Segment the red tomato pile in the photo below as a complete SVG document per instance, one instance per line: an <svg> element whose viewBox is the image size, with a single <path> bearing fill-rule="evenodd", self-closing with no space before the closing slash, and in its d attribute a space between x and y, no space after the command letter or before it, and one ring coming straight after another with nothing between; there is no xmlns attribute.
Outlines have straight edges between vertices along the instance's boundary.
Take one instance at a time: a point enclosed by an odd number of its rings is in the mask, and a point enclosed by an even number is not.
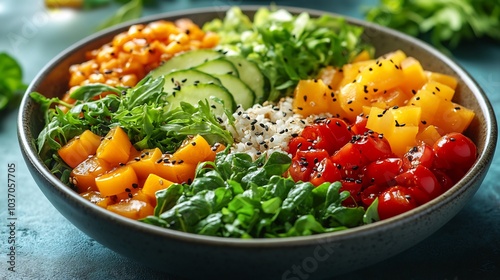
<svg viewBox="0 0 500 280"><path fill-rule="evenodd" d="M366 209L378 197L378 210L380 219L385 219L407 211L427 202L443 193L460 180L476 161L477 151L475 144L468 138L460 133L449 133L438 140L432 147L424 143L412 148L401 158L394 155L388 142L383 136L365 128L367 118L358 117L356 123L351 126L341 119L335 118L318 119L313 125L306 126L300 135L291 139L288 152L292 155L292 163L289 169L290 176L296 181L308 181L317 186L325 182L341 181L342 185L341 191L348 190L352 196L343 202L345 206L363 205Z"/></svg>

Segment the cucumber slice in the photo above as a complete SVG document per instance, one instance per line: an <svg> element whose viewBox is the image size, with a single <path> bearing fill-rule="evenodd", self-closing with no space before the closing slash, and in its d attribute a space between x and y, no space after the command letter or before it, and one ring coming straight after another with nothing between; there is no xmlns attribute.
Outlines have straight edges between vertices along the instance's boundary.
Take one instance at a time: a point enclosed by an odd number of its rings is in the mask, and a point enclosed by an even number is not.
<svg viewBox="0 0 500 280"><path fill-rule="evenodd" d="M200 84L211 84L209 83L220 85L222 84L220 80L214 76L198 70L194 69L189 69L185 70L178 70L171 72L165 76L164 90L168 95L175 91L179 91L182 87L191 85Z"/></svg>
<svg viewBox="0 0 500 280"><path fill-rule="evenodd" d="M267 99L268 95L265 89L265 78L261 71L256 63L252 62L241 56L225 56L224 58L232 63L238 69L240 79L250 87L256 95L255 103L263 103Z"/></svg>
<svg viewBox="0 0 500 280"><path fill-rule="evenodd" d="M234 112L236 106L233 97L229 91L222 86L214 84L199 84L197 85L190 85L182 87L179 91L175 91L175 94L169 95L166 99L170 104L173 109L179 107L181 102L186 102L196 106L200 100L207 99L212 108L214 114L221 115L225 112L223 106L229 110L230 112ZM225 105L220 104L211 98L213 97L220 99Z"/></svg>
<svg viewBox="0 0 500 280"><path fill-rule="evenodd" d="M213 75L219 75L230 74L235 76L238 77L239 75L237 68L230 62L223 57L218 58L213 60L210 60L195 67L197 70Z"/></svg>
<svg viewBox="0 0 500 280"><path fill-rule="evenodd" d="M244 110L254 105L255 95L253 91L239 78L230 74L224 74L222 75L218 75L216 76L222 84L233 96L235 103L241 105Z"/></svg>
<svg viewBox="0 0 500 280"><path fill-rule="evenodd" d="M196 50L185 52L173 57L155 69L151 71L151 75L155 78L160 76L165 75L175 70L188 69L204 63L211 60L216 59L223 56L223 54L217 51L209 49L199 49L201 50Z"/></svg>

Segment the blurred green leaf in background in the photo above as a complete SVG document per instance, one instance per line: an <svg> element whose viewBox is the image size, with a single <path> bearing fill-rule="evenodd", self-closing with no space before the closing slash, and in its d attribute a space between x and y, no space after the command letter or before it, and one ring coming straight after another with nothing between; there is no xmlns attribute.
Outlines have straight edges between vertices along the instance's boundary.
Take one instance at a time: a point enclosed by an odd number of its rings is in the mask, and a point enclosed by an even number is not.
<svg viewBox="0 0 500 280"><path fill-rule="evenodd" d="M9 105L13 106L19 99L21 95L20 93L26 89L27 85L23 83L23 76L21 67L17 61L13 57L6 53L0 53L0 111L1 111L9 107Z"/></svg>
<svg viewBox="0 0 500 280"><path fill-rule="evenodd" d="M413 36L422 37L426 36L433 45L446 52L456 47L461 43L465 41L472 41L481 38L490 38L500 42L500 0L380 0L376 7L371 7L367 10L365 15L367 20L382 25L399 30Z"/></svg>

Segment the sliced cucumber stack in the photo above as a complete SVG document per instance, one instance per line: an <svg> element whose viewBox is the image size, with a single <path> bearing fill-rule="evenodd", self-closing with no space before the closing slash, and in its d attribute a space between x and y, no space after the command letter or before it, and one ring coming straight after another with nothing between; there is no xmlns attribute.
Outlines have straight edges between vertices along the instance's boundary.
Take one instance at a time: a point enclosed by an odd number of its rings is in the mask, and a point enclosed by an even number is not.
<svg viewBox="0 0 500 280"><path fill-rule="evenodd" d="M224 107L231 111L235 111L236 107L232 94L223 86L215 84L195 84L181 87L181 89L166 97L167 100L172 108L176 108L180 106L182 101L196 106L200 100L206 99L215 114L220 115L224 114ZM222 104L218 102L220 100Z"/></svg>
<svg viewBox="0 0 500 280"><path fill-rule="evenodd" d="M228 56L218 51L204 49L202 50L195 50L183 53L172 58L151 72L150 75L154 78L161 76L165 76L165 81L164 90L167 94L165 99L170 102L173 107L180 106L181 101L197 104L199 100L207 99L214 110L214 113L219 114L224 113L220 104L214 101L214 97L224 102L224 106L231 111L236 110L236 103L245 108L251 107L254 103L262 103L266 98L264 87L265 85L265 78L255 63L251 62L240 56Z"/></svg>

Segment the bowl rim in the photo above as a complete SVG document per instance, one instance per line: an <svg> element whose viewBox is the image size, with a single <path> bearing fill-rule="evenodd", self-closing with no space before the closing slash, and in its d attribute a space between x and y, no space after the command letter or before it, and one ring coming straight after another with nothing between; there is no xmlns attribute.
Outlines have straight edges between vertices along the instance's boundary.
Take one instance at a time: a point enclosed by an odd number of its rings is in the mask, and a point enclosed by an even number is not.
<svg viewBox="0 0 500 280"><path fill-rule="evenodd" d="M496 119L492 106L485 93L471 75L456 62L425 42L395 30L372 23L340 14L313 9L279 5L273 7L286 10L292 13L308 12L312 17L324 14L343 18L349 23L367 28L373 28L413 44L432 54L442 61L457 74L470 89L478 101L479 106L484 114L486 131L485 147L478 155L476 163L458 183L437 198L412 210L388 219L365 225L336 232L316 234L308 236L277 238L263 238L247 239L207 236L164 228L144 223L118 215L89 202L63 183L44 165L37 152L32 139L27 138L26 110L30 101L29 93L40 84L43 77L53 69L56 65L88 42L117 33L134 24L140 24L162 19L176 18L187 16L191 17L202 14L211 13L219 13L224 14L231 6L208 7L187 9L151 15L117 25L87 36L71 45L58 55L49 61L35 77L29 85L21 102L18 118L18 140L26 160L51 184L60 196L78 205L88 212L110 222L118 223L120 226L146 232L157 237L174 239L180 241L201 244L209 244L217 246L250 247L258 246L269 248L288 246L301 246L313 244L325 244L332 241L341 242L356 236L360 237L383 231L390 231L410 223L421 217L438 210L443 205L449 203L456 197L465 192L471 182L487 169L492 160L496 145L498 135ZM242 12L253 12L264 5L240 5Z"/></svg>

